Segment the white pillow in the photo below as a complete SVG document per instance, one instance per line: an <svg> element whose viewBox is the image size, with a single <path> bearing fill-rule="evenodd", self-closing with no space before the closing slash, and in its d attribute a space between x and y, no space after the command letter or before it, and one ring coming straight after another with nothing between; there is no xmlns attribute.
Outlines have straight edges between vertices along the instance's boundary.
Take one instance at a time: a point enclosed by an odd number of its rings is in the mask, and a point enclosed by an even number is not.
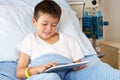
<svg viewBox="0 0 120 80"><path fill-rule="evenodd" d="M33 7L38 3L42 1L43 0L0 0L0 5L8 6L19 7ZM69 7L70 9L70 7L67 0L53 0L61 6L64 7Z"/></svg>
<svg viewBox="0 0 120 80"><path fill-rule="evenodd" d="M35 31L35 30L31 22L33 11L31 8L20 8L0 6L0 12L1 10L0 15L0 61L15 61L17 60L19 55L18 53L20 53L16 50L16 46L29 32L34 31Z"/></svg>
<svg viewBox="0 0 120 80"><path fill-rule="evenodd" d="M0 5L5 6L19 7L32 7L38 3L39 2L43 0L0 0Z"/></svg>

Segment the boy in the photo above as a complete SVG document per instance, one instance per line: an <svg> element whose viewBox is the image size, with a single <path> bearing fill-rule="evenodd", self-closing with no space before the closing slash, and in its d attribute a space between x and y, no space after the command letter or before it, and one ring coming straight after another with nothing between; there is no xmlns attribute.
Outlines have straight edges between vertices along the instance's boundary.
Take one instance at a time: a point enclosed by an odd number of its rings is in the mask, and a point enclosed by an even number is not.
<svg viewBox="0 0 120 80"><path fill-rule="evenodd" d="M45 54L52 53L50 54L55 53L64 56L71 60L73 62L80 62L80 59L84 57L83 56L81 49L78 44L77 41L70 37L61 33L57 33L56 31L58 22L59 22L61 14L61 9L54 1L50 0L44 0L35 6L34 13L34 18L32 19L32 23L33 23L36 29L36 33L32 33L28 34L28 36L18 45L18 49L21 51L18 63L18 65L16 73L17 78L23 79L24 78L28 78L28 79L33 75L44 74L43 72L49 68L54 66L58 66L56 65L58 64L53 61L54 62L49 62L48 64L32 67L28 67L29 63L31 62L39 56L41 56ZM61 80L61 79L58 74L54 73L49 73L45 75L48 75L53 76L52 79L48 79L51 80ZM86 66L81 66L83 67L78 67L73 70L78 70ZM53 51L48 48L48 46L55 49L55 52L53 49ZM71 44L71 43L75 46L70 46ZM39 77L40 79L43 80L41 77ZM74 48L76 49L73 49ZM47 80L47 77L46 78Z"/></svg>

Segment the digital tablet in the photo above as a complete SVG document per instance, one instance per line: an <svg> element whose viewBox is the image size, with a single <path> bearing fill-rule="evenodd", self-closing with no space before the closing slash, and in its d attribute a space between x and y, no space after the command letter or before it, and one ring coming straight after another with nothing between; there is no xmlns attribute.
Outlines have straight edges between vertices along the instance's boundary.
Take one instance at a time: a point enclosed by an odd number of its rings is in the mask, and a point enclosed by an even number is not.
<svg viewBox="0 0 120 80"><path fill-rule="evenodd" d="M91 61L82 61L84 62L73 63L62 65L57 66L53 67L50 68L45 71L46 72L54 72L63 71L70 70L76 67L78 67L85 64L89 63Z"/></svg>

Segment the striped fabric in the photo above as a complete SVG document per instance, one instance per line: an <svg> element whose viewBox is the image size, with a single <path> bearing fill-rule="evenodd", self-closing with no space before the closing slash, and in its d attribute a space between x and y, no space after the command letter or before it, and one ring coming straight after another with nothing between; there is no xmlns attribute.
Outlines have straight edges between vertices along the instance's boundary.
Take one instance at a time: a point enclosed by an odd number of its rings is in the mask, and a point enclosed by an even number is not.
<svg viewBox="0 0 120 80"><path fill-rule="evenodd" d="M89 67L88 67L82 70L68 73L66 76L66 79L64 80L120 80L120 71L112 68L112 67L105 63L97 62L99 63L93 66Z"/></svg>
<svg viewBox="0 0 120 80"><path fill-rule="evenodd" d="M46 73L34 75L28 79L26 80L120 80L120 70L115 69L113 68L109 65L100 61L96 56L88 56L81 60L83 61L88 60L92 61L88 64L87 63L87 67L81 70L77 71L72 71L67 73L67 74L63 72L62 71L59 75L59 73ZM17 63L10 61L6 62L8 61L2 61L4 62L0 62L0 80L18 80L15 76L15 72L17 64ZM29 66L36 66L42 64L50 62L48 61L53 61L53 60L58 63L61 64L71 63L70 61L64 58L61 57L63 56L55 55L48 55L46 56L42 56L41 58L37 58L40 60L38 62L35 60L32 65L31 63Z"/></svg>
<svg viewBox="0 0 120 80"><path fill-rule="evenodd" d="M0 63L0 80L18 80L15 75L16 73L16 69L17 63L12 61L3 61L1 62Z"/></svg>

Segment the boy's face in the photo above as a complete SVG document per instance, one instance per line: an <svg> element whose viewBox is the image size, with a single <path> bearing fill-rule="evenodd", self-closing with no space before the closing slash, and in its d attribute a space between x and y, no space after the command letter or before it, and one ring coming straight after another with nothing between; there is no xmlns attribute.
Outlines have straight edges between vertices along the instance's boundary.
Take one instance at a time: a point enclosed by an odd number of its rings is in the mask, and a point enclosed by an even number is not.
<svg viewBox="0 0 120 80"><path fill-rule="evenodd" d="M44 39L48 39L52 37L56 32L57 25L59 21L59 19L57 18L55 18L49 14L46 13L42 14L44 13L40 13L40 16L37 21L34 19L32 21L34 25L36 28L38 34L40 38Z"/></svg>

